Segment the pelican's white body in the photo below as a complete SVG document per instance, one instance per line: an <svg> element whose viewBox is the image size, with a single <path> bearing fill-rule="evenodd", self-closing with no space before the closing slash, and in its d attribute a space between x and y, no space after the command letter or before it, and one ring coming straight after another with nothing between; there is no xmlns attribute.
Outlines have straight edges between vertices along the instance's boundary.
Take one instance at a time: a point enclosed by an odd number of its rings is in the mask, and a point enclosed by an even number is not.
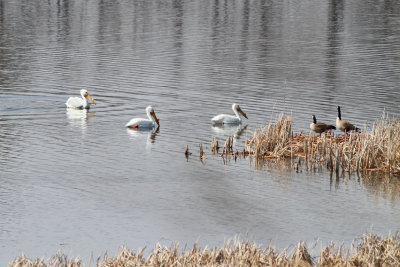
<svg viewBox="0 0 400 267"><path fill-rule="evenodd" d="M156 123L153 121L148 119L142 118L132 118L126 125L126 127L132 127L136 125L137 128L146 128L150 129L156 127Z"/></svg>
<svg viewBox="0 0 400 267"><path fill-rule="evenodd" d="M235 104L233 104L232 107L232 109L236 116L224 114L221 114L217 115L210 120L214 123L212 124L240 124L242 121L241 117L242 115L238 110L240 109L239 105Z"/></svg>
<svg viewBox="0 0 400 267"><path fill-rule="evenodd" d="M88 109L90 108L90 104L87 100L85 96L86 93L87 95L87 91L84 89L83 88L80 92L81 94L81 98L77 97L70 97L65 104L66 104L67 108L80 109Z"/></svg>
<svg viewBox="0 0 400 267"><path fill-rule="evenodd" d="M146 109L146 111L148 119L142 118L134 118L129 121L125 126L127 127L134 128L140 128L151 129L159 126L151 114L151 112L154 112L153 108L150 106L149 105Z"/></svg>

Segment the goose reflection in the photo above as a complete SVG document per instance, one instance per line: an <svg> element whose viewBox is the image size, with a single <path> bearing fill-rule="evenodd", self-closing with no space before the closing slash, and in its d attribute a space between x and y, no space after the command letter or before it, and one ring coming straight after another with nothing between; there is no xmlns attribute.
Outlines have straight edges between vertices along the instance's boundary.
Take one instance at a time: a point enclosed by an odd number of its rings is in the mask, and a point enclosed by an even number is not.
<svg viewBox="0 0 400 267"><path fill-rule="evenodd" d="M147 145L155 143L156 138L159 132L160 132L159 127L151 129L139 129L141 128L136 129L126 128L126 130L129 136L136 139L139 138L146 136L147 136L147 141L146 143Z"/></svg>
<svg viewBox="0 0 400 267"><path fill-rule="evenodd" d="M66 113L68 120L69 124L73 126L78 127L86 128L87 124L87 121L95 116L95 112L91 113L86 109L66 109Z"/></svg>
<svg viewBox="0 0 400 267"><path fill-rule="evenodd" d="M246 130L248 126L249 125L232 125L227 124L223 125L214 125L212 126L212 130L218 135L222 137L231 136L232 136L236 139L240 139Z"/></svg>

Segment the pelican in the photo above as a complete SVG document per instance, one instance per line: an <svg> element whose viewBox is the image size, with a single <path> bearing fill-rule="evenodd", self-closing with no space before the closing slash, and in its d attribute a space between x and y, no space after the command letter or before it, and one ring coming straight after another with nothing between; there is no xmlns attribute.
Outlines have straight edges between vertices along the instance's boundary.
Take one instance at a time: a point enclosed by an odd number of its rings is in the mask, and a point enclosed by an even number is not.
<svg viewBox="0 0 400 267"><path fill-rule="evenodd" d="M80 90L81 98L77 97L70 97L65 104L66 104L67 108L82 109L89 109L90 107L90 103L87 102L86 98L90 99L90 101L94 104L96 104L93 98L88 94L87 90L83 89Z"/></svg>
<svg viewBox="0 0 400 267"><path fill-rule="evenodd" d="M159 120L155 114L154 109L150 106L149 105L146 109L146 111L148 119L140 118L134 118L129 121L125 126L129 128L138 129L151 129L155 127L159 128Z"/></svg>
<svg viewBox="0 0 400 267"><path fill-rule="evenodd" d="M238 104L233 104L232 107L232 109L236 116L228 115L224 114L220 114L212 118L211 121L215 124L223 124L221 125L228 124L240 124L242 120L240 116L241 115L248 119L247 115L243 112Z"/></svg>
<svg viewBox="0 0 400 267"><path fill-rule="evenodd" d="M340 130L344 132L353 131L360 132L360 129L355 126L352 124L346 121L342 121L341 118L341 110L339 105L337 108L338 112L338 116L336 120L336 127Z"/></svg>
<svg viewBox="0 0 400 267"><path fill-rule="evenodd" d="M335 126L323 123L317 123L317 121L315 115L312 115L313 123L310 124L310 129L316 133L319 133L321 137L321 135L322 133L328 131L332 129L335 130L336 128Z"/></svg>

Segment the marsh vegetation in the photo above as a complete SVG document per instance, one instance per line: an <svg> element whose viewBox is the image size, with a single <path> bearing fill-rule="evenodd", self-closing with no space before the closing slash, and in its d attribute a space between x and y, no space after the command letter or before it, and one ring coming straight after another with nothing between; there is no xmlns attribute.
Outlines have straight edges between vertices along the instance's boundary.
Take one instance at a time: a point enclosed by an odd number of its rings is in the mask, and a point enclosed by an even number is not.
<svg viewBox="0 0 400 267"><path fill-rule="evenodd" d="M328 170L336 172L354 172L377 171L391 173L397 170L400 165L400 121L389 117L385 114L372 125L372 129L368 132L367 127L360 133L352 133L336 134L329 132L322 135L313 135L311 132L307 134L302 133L293 133L292 128L292 118L282 113L274 122L270 122L264 127L256 129L252 137L247 140L243 151L234 150L232 137L228 137L223 147L219 148L218 141L213 138L211 142L211 150L212 154L227 157L231 156L236 157L253 155L255 166L261 166L266 160L271 159L291 160L293 168L297 170L304 168L308 170L312 170L316 168L325 166Z"/></svg>
<svg viewBox="0 0 400 267"><path fill-rule="evenodd" d="M123 246L116 255L111 257L106 253L102 259L98 258L96 262L89 262L88 266L107 267L138 266L305 266L400 266L400 240L398 235L390 235L384 238L370 233L365 235L357 244L353 244L349 249L345 249L341 246L331 243L316 253L314 258L305 244L300 241L294 248L287 248L279 252L272 246L263 247L255 243L244 242L237 239L226 242L223 247L203 248L196 244L190 249L181 249L177 243L167 247L157 244L145 257L145 249L140 249L137 253ZM53 267L57 266L80 267L85 266L81 259L74 259L62 254L58 254L47 260L39 259L31 260L24 255L16 259L7 266L11 267Z"/></svg>

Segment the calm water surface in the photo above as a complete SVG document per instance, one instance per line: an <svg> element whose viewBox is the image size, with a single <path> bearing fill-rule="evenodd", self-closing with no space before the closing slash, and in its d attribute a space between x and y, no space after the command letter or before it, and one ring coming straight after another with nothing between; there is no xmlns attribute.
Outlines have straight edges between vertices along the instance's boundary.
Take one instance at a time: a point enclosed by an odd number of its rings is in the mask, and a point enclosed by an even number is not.
<svg viewBox="0 0 400 267"><path fill-rule="evenodd" d="M325 171L296 173L284 164L267 163L261 170L255 169L251 159L230 160L226 165L221 158L211 156L209 142L213 136L222 141L235 133L235 146L239 149L254 130L284 111L293 116L293 131L308 133L312 113L322 121L335 123L337 105L342 105L342 117L359 126L370 125L386 111L392 116L400 116L400 1L345 1L197 1L193 0L171 1L26 1L0 0L0 265L4 265L23 252L30 257L48 257L59 251L88 260L92 252L95 258L108 250L112 256L122 244L134 250L145 246L152 247L158 242L167 245L174 241L191 246L196 240L202 245L215 246L236 235L266 245L271 243L281 249L302 240L310 244L327 244L330 240L347 244L372 228L374 233L385 235L400 229L400 181L389 177L332 177ZM249 117L241 127L213 128L210 123L210 118L219 113L231 113L232 102L239 103ZM144 117L147 104L154 107L161 124L159 131L131 131L123 127L132 117ZM69 96L79 96L79 88L86 88L98 104L89 111L66 110L64 103ZM199 160L199 144L204 144L207 159L203 164ZM187 144L193 153L188 162L183 155Z"/></svg>

